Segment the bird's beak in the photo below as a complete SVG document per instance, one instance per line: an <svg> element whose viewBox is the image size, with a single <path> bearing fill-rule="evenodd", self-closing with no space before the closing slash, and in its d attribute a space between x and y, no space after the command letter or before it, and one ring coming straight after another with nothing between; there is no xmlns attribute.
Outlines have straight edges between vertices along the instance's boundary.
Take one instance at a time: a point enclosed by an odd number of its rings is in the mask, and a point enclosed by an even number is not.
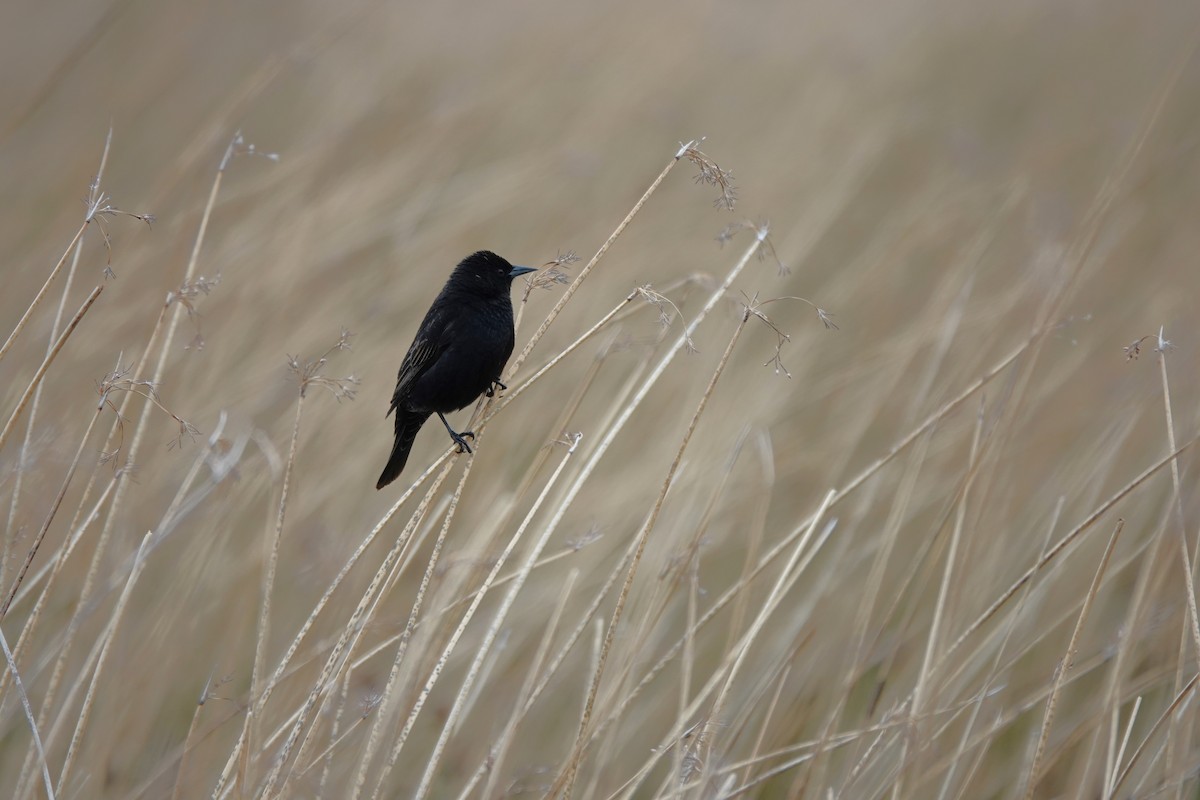
<svg viewBox="0 0 1200 800"><path fill-rule="evenodd" d="M508 274L509 277L514 279L521 275L538 271L534 268L519 266L514 266Z"/></svg>

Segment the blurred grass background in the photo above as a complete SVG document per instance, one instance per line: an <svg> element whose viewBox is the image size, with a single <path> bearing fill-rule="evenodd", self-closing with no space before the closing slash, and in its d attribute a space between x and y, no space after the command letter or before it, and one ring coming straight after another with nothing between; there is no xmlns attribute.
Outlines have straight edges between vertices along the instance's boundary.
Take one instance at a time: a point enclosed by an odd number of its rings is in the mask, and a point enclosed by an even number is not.
<svg viewBox="0 0 1200 800"><path fill-rule="evenodd" d="M0 520L9 523L5 594L64 477L107 371L140 358L166 293L179 288L220 158L235 132L280 161L240 156L228 166L198 260L198 274L221 280L181 325L159 390L163 404L201 432L174 449L178 424L153 415L104 562L115 583L87 601L79 640L66 661L67 682L89 681L88 656L125 581L119 570L159 521L223 413L225 441L250 441L235 474L217 485L153 554L129 602L65 796L169 796L197 697L210 676L225 676L179 782L183 796L206 796L239 733L253 659L264 535L275 509L297 392L285 358L324 352L343 325L356 336L326 371L363 380L352 404L317 394L306 410L284 530L267 659L272 666L348 555L400 493L370 488L391 446L386 409L396 370L421 315L456 260L478 248L536 266L569 249L589 259L679 146L690 138L737 179L738 206L724 212L689 163L677 167L553 326L522 374L543 363L638 286L668 287L693 274L708 278L666 291L687 321L754 234L715 241L726 224L768 220L778 260L752 263L733 288L761 299L802 295L832 313L840 330L827 332L805 304L782 300L763 309L790 338L780 353L791 379L769 367L776 335L753 323L712 398L640 568L627 619L631 627L718 493L699 559L700 605L738 581L750 542L777 543L821 503L1034 332L1045 299L1065 290L1049 335L832 512L839 524L810 577L774 617L746 672L765 677L784 660L791 665L773 706L746 686L733 708L771 707L764 750L878 724L895 716L922 671L945 545L979 423L982 447L939 647L944 650L1055 539L1169 450L1153 341L1131 362L1122 348L1165 325L1170 391L1180 445L1196 431L1200 60L1192 57L1200 11L1190 2L558 3L42 3L17 0L0 11L1 253L0 328L7 336L79 226L110 124L114 135L102 186L119 209L156 216L153 228L119 217L89 227L67 309L99 283L106 289L47 375L27 449L24 418L0 455ZM1153 549L1178 533L1170 477L1164 469L1123 500L1014 612L1013 649L978 724L1017 709L960 766L949 796L1019 797L1048 688L1117 515L1127 524L1079 647L1089 672L1061 698L1037 796L1098 797L1109 724L1103 680L1120 641L1138 655L1121 673L1121 724L1143 695L1132 742L1151 741L1122 796L1198 796L1195 723L1171 722L1172 752L1150 728L1197 666L1177 549ZM504 722L567 570L582 571L566 617L581 611L640 525L739 314L735 297L697 331L697 353L680 358L591 476L550 549L595 531L601 538L533 574L483 694L445 756L436 796L455 796ZM486 568L495 509L529 505L514 491L597 352L591 344L534 387L490 426L441 561L442 607ZM751 790L777 796L936 796L961 728L869 749L869 738ZM582 644L523 728L501 785L536 795L574 737L592 656ZM631 707L580 779L579 795L615 793L674 723L680 678L670 671ZM650 309L623 322L570 428L594 443L622 388L666 338ZM35 711L74 610L93 540L84 538L19 665ZM44 355L62 278L0 367L5 420ZM453 694L435 694L389 784L397 797L412 791ZM1145 128L1150 130L1074 279L1068 253L1086 234L1089 210ZM30 732L11 689L4 698L0 784L16 784ZM968 677L938 683L925 703L948 708L977 692L995 650L979 644L961 661ZM372 642L404 629L420 565L375 616ZM683 634L688 598L678 593L653 634L654 658ZM336 636L369 578L368 566L326 612L320 637ZM697 640L696 680L704 680L728 651L727 629ZM391 668L388 653L356 670L353 691L367 706ZM314 647L269 723L302 700L322 658ZM1197 508L1190 452L1183 460L1182 527L1195 548ZM413 449L410 479L445 446L431 425ZM101 446L93 439L63 507L74 510L95 463ZM532 294L518 349L562 289ZM1154 588L1141 617L1126 620L1140 569ZM834 711L852 664L865 675L841 714ZM66 510L50 529L39 568L66 537ZM11 645L29 608L18 604L2 624ZM885 541L891 549L876 585L863 586ZM69 734L48 743L50 770L62 762ZM748 732L725 755L748 755Z"/></svg>

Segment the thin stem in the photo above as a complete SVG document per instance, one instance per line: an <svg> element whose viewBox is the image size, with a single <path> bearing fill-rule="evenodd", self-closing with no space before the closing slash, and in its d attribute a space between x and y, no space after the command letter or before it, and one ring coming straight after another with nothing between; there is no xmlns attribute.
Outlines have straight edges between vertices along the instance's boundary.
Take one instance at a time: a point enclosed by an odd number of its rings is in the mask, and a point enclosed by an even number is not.
<svg viewBox="0 0 1200 800"><path fill-rule="evenodd" d="M750 316L748 309L743 315L704 392L692 417L650 513L635 539L636 547L606 633L599 660L586 701L577 736L565 770L560 775L550 793L551 797L562 793L569 798L589 726L605 663L646 543L656 523L667 493L704 409ZM649 377L639 393L626 407L630 415L673 358L690 341L692 332L716 303L765 239L764 229L729 275L720 290L714 293L701 313L681 336L653 374ZM623 421L613 426L610 437L623 426Z"/></svg>
<svg viewBox="0 0 1200 800"><path fill-rule="evenodd" d="M67 260L72 250L81 239L91 220L91 217L82 223L60 258L46 279L43 285L29 305L5 342L0 348L0 360L1 362L23 330L33 312L43 300L50 286Z"/></svg>
<svg viewBox="0 0 1200 800"><path fill-rule="evenodd" d="M519 543L574 454L580 439L576 435L551 476L495 563L451 637L421 692L389 756L386 767L379 780L380 786L396 762L421 710L457 644L500 571ZM523 586L523 581L519 581L510 590L479 645L453 705L447 717L414 797L421 800L428 794L442 754L450 736L457 724L475 681L499 633L502 624L517 595ZM536 548L527 559L527 564L535 563L541 548Z"/></svg>
<svg viewBox="0 0 1200 800"><path fill-rule="evenodd" d="M1048 739L1058 698L1068 671L1072 668L1077 650L1079 638L1090 612L1119 537L1124 527L1124 520L1118 520L1116 527L1106 547L1090 587L1069 642L1064 656L1057 666L1051 691L1046 703L1046 707L1033 760L1028 772L1026 789L1024 797L1029 800L1034 797L1037 784L1040 777L1039 769Z"/></svg>
<svg viewBox="0 0 1200 800"><path fill-rule="evenodd" d="M67 753L58 779L57 790L60 795L66 786L74 760L82 743L83 735L89 721L97 690L109 654L134 586L145 565L145 552L154 532L149 530L143 537L135 558L135 562L103 637L103 642Z"/></svg>
<svg viewBox="0 0 1200 800"><path fill-rule="evenodd" d="M54 800L55 794L50 776L45 752L39 730L23 683L18 672L17 665L6 638L0 628L0 640L8 668L20 698L21 704L31 731L31 736L39 758L45 791L49 800Z"/></svg>
<svg viewBox="0 0 1200 800"><path fill-rule="evenodd" d="M412 607L409 613L404 633L400 640L389 677L382 694L381 710L395 697L395 689L400 677L401 668L414 632L426 594L431 583L460 500L475 463L474 459L469 459L453 495L438 535L435 541ZM357 798L365 785L366 773L381 742L383 726L389 715L379 712L373 722L367 744L361 755L351 798ZM377 779L373 795L377 796L390 768L390 763L385 763ZM418 704L410 715L410 722L414 719L420 708ZM405 730L399 738L398 742L401 747L407 735ZM476 436L477 445L481 437ZM406 728L411 731L411 723Z"/></svg>
<svg viewBox="0 0 1200 800"><path fill-rule="evenodd" d="M679 161L693 142L679 149L596 253L579 272L531 337L521 352L508 367L506 374L511 377L518 371L534 348L589 274Z"/></svg>
<svg viewBox="0 0 1200 800"><path fill-rule="evenodd" d="M101 293L104 285L98 285L90 294L61 335L47 354L22 396L0 435L0 450L2 450L15 425L17 420L28 403L34 391L44 377L49 368L84 316Z"/></svg>
<svg viewBox="0 0 1200 800"><path fill-rule="evenodd" d="M15 598L40 546L44 539L59 509L81 460L88 440L103 409L105 401L103 395L81 439L75 455L64 478L60 489L54 500L42 526L30 547L25 560L14 580L12 588L0 609L0 621L5 617Z"/></svg>
<svg viewBox="0 0 1200 800"><path fill-rule="evenodd" d="M0 562L0 576L6 575L9 562L9 549L15 528L28 457L34 434L38 408L44 384L40 384L35 392L15 473L2 558ZM83 239L78 237L72 250L71 264L66 276L47 343L47 354L59 335L62 322L67 309L67 304L83 249ZM85 223L96 205L112 142L113 130L110 124L96 175L90 187L85 218Z"/></svg>
<svg viewBox="0 0 1200 800"><path fill-rule="evenodd" d="M298 395L291 439L283 477L277 515L272 529L267 535L265 558L266 562L262 585L262 591L258 630L251 680L251 698L260 697L266 658L266 647L269 637L271 614L271 600L277 569L280 545L289 495L295 464L306 393L302 389ZM256 737L255 726L251 723L258 718L252 708L246 717L247 752L253 752L253 743Z"/></svg>

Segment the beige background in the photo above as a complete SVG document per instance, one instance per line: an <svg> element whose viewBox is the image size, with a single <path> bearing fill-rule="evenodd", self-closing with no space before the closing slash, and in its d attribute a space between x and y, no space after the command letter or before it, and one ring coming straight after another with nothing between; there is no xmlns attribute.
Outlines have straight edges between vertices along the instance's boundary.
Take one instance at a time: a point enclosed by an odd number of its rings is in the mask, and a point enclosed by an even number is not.
<svg viewBox="0 0 1200 800"><path fill-rule="evenodd" d="M832 313L840 331L825 331L809 307L785 300L764 309L791 338L781 352L791 380L768 367L776 337L753 324L717 387L641 566L627 618L635 621L721 487L700 555L700 607L738 580L751 538L771 544L1032 333L1045 300L1079 267L1054 317L1062 325L835 510L837 532L752 652L747 673L767 675L801 642L766 733L766 749L820 737L852 660L869 672L833 731L865 729L892 715L921 670L958 486L966 473L978 412L989 444L965 511L963 541L942 631L942 649L1037 558L1054 518L1056 539L1168 450L1156 355L1127 362L1121 348L1163 326L1175 346L1167 361L1179 443L1196 430L1199 58L1190 57L1200 17L1193 2L425 3L46 3L18 0L0 10L1 332L10 331L77 228L110 124L114 135L102 186L120 209L157 216L152 229L129 218L104 219L112 250L89 228L66 306L73 311L95 284L106 288L48 375L25 457L4 579L5 593L72 460L106 371L140 358L166 292L179 288L221 154L235 131L280 161L240 156L227 169L198 261L198 273L221 281L180 326L160 389L163 404L202 433L170 450L178 425L154 413L102 564L114 576L161 517L223 412L229 443L251 437L235 476L215 487L153 554L126 611L66 796L166 796L206 677L227 674L180 782L186 797L210 792L242 720L220 723L250 689L264 534L275 511L297 393L285 357L321 353L346 326L355 347L332 358L328 373L362 378L352 404L317 393L306 406L277 579L268 663L273 665L327 583L402 489L372 490L391 443L385 412L396 369L422 313L457 259L480 247L536 267L570 248L588 260L684 140L706 136L702 149L735 176L739 201L733 213L712 207L717 194L680 163L592 275L529 360L539 366L637 286L663 288L689 320L751 239L745 232L721 248L714 238L730 222L767 220L785 276L769 261L750 265L734 289L763 299L801 294ZM1042 719L1044 697L1117 514L1128 523L1080 645L1089 672L1066 689L1057 712L1045 796L1096 796L1100 770L1087 753L1104 716L1105 650L1117 646L1134 585L1156 537L1177 535L1165 470L1112 510L1020 607L1007 660L981 719L1024 708L996 729L974 772L961 765L954 786L967 797L1012 796ZM567 616L572 625L645 516L738 315L731 300L697 330L697 353L677 360L589 479L547 552L593 529L603 537L532 576L485 690L442 761L443 790L455 792L503 723L567 570L582 570ZM591 343L498 417L479 453L441 565L476 585L488 515L533 498L512 495L598 349ZM1175 549L1153 565L1153 595L1137 628L1139 661L1124 665L1122 721L1142 694L1141 736L1171 700L1185 622L1182 574ZM512 787L533 788L566 757L589 672L591 632L533 714L506 765ZM605 798L638 767L676 719L677 667L631 708L579 781ZM627 318L570 426L594 445L625 384L664 349L653 309ZM814 773L794 769L770 784L775 795L872 797L890 787L899 741L869 752L867 738ZM21 666L36 709L95 544L90 533L69 565ZM6 420L44 354L63 278L0 366L0 399ZM935 797L962 728L926 732L903 793ZM453 693L434 696L390 785L402 796L415 785ZM1138 767L1143 790L1195 782L1196 738L1176 730L1177 751ZM962 658L967 677L935 686L926 704L949 707L978 691L995 651L979 643ZM29 731L10 691L4 699L0 783L17 780ZM100 594L67 661L67 682L87 680L86 658L115 602L116 588ZM891 522L897 527L861 651L853 634L867 578ZM424 554L372 623L375 642L404 627ZM101 445L94 434L36 567L59 546ZM0 524L9 520L26 419L0 455ZM697 643L696 682L706 679L727 649L728 614ZM687 591L677 592L649 644L656 655L673 643L686 623ZM374 566L359 571L323 620L319 637L336 636ZM321 657L310 653L301 677L281 688L268 728L304 698ZM1089 211L1111 181L1116 191L1082 265L1065 256L1088 237ZM353 702L381 689L392 650L356 671ZM433 424L418 439L406 476L413 477L445 447ZM749 756L761 717L736 739L716 743L723 764ZM518 347L563 289L532 294ZM1183 463L1185 529L1196 539L1190 456ZM734 692L733 708L767 707L753 679ZM2 626L13 642L29 607L17 606ZM49 745L52 774L66 752L63 732ZM1194 674L1197 656L1184 647L1181 673ZM461 678L467 657L452 662L446 686ZM744 431L750 444L727 470ZM754 585L751 613L770 584ZM345 742L348 771L360 740Z"/></svg>

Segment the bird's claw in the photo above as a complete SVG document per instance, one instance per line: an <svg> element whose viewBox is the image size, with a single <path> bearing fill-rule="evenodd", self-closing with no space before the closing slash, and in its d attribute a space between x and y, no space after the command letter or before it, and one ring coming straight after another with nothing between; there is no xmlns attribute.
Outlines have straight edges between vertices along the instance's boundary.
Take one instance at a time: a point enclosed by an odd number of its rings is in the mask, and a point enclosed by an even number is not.
<svg viewBox="0 0 1200 800"><path fill-rule="evenodd" d="M508 387L499 380L493 380L485 392L485 397L492 398L500 390L507 390Z"/></svg>
<svg viewBox="0 0 1200 800"><path fill-rule="evenodd" d="M472 431L465 431L460 433L452 433L451 438L456 444L458 453L464 452L474 454L472 449L466 440L468 437L474 440L475 436Z"/></svg>

